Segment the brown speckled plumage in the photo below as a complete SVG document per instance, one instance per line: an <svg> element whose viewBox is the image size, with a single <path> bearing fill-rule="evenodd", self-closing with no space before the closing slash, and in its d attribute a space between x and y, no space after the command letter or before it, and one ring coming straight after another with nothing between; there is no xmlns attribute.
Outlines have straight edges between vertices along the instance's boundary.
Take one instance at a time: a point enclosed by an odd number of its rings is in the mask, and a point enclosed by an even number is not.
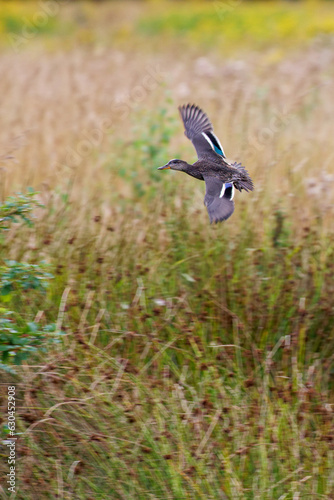
<svg viewBox="0 0 334 500"><path fill-rule="evenodd" d="M227 162L224 151L217 137L214 135L212 126L206 114L197 106L188 104L178 108L179 109L185 128L185 134L192 142L196 150L199 159L193 164L189 164L182 160L175 159L170 161L159 169L170 169L182 171L200 180L204 180L206 184L206 191L204 202L207 208L211 222L217 222L225 220L231 216L234 210L234 203L233 201L234 189L249 191L253 191L253 183L246 169L239 163L235 163L231 164Z"/></svg>

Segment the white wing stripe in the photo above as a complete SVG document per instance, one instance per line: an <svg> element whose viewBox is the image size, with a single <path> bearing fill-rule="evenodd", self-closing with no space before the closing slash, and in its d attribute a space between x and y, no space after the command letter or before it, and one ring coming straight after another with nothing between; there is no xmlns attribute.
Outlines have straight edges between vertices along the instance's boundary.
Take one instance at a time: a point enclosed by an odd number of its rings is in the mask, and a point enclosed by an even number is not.
<svg viewBox="0 0 334 500"><path fill-rule="evenodd" d="M211 133L215 138L220 148L224 155L225 157L225 153L223 148L219 140L215 134L211 131Z"/></svg>
<svg viewBox="0 0 334 500"><path fill-rule="evenodd" d="M224 196L225 190L225 183L223 183L220 195L219 194L219 198L222 198Z"/></svg>
<svg viewBox="0 0 334 500"><path fill-rule="evenodd" d="M205 132L202 132L203 137L207 140L213 150L215 151L215 148L213 143L210 138L209 138ZM223 147L222 147L220 142L215 134L211 131L210 132L214 137L222 152L225 158L225 153Z"/></svg>
<svg viewBox="0 0 334 500"><path fill-rule="evenodd" d="M202 132L203 137L207 140L213 150L214 150L214 146L212 142L209 137L204 133L206 132Z"/></svg>

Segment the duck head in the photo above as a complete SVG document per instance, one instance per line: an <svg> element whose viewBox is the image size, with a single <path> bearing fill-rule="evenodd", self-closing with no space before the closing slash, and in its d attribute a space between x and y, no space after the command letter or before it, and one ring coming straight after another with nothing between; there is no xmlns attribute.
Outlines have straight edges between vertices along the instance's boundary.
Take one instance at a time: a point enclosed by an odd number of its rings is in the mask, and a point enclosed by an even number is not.
<svg viewBox="0 0 334 500"><path fill-rule="evenodd" d="M185 171L187 169L188 163L182 160L176 159L172 159L165 165L158 168L158 170L169 169L177 170L181 171Z"/></svg>

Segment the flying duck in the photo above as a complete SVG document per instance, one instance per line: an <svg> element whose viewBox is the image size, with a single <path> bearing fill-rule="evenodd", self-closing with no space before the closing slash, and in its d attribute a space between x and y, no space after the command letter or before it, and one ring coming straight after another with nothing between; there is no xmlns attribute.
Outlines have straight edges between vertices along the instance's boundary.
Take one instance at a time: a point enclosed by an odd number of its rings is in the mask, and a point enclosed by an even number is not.
<svg viewBox="0 0 334 500"><path fill-rule="evenodd" d="M197 152L198 160L194 164L189 164L183 160L175 159L170 160L167 164L159 168L159 170L170 169L182 171L200 180L204 180L206 185L206 192L204 200L210 219L210 223L216 223L228 219L232 214L234 210L234 202L233 200L235 188L240 191L243 189L248 192L253 190L253 183L246 169L239 163L232 164L227 161L223 148L213 131L212 125L206 114L196 105L187 104L178 108L184 125L186 137L191 140Z"/></svg>

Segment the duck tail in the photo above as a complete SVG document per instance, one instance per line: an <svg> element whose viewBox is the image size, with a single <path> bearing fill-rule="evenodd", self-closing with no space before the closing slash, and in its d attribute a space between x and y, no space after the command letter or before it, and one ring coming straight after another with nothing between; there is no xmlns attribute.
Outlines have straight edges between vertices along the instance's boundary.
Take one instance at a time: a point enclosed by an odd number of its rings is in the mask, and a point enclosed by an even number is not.
<svg viewBox="0 0 334 500"><path fill-rule="evenodd" d="M253 191L254 187L253 182L248 173L246 169L239 163L235 162L232 166L239 169L240 173L239 171L240 176L236 182L234 182L235 187L240 191L243 189L248 192L249 191Z"/></svg>
<svg viewBox="0 0 334 500"><path fill-rule="evenodd" d="M246 178L248 179L243 179L236 182L235 185L240 192L243 189L248 192L248 191L252 191L254 190L254 186L252 181L250 177Z"/></svg>

